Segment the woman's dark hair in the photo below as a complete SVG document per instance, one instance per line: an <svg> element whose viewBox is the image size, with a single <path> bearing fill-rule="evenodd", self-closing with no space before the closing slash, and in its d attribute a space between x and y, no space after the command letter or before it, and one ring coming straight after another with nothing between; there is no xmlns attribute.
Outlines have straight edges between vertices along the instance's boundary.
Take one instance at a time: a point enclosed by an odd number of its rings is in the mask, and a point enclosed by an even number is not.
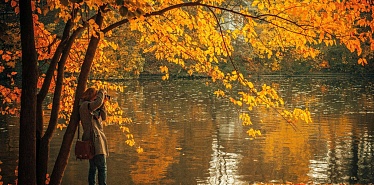
<svg viewBox="0 0 374 185"><path fill-rule="evenodd" d="M83 99L85 101L89 101L93 100L96 96L97 94L97 90L95 88L91 87L87 89L86 90L82 95L81 99Z"/></svg>

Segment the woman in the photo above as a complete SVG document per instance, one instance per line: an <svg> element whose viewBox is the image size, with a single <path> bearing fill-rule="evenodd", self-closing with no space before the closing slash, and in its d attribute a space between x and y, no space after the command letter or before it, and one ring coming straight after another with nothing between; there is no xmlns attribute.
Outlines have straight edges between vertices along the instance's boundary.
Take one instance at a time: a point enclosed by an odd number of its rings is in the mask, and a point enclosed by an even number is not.
<svg viewBox="0 0 374 185"><path fill-rule="evenodd" d="M83 133L82 140L88 140L92 139L95 149L95 157L89 160L89 170L88 179L89 185L95 185L96 177L96 173L98 170L98 177L99 185L106 185L107 172L106 157L109 155L107 141L106 137L103 131L103 126L102 121L106 119L106 112L104 104L107 101L106 96L106 91L102 89L98 91L94 88L88 88L83 94L80 102L80 106L79 111L83 128Z"/></svg>

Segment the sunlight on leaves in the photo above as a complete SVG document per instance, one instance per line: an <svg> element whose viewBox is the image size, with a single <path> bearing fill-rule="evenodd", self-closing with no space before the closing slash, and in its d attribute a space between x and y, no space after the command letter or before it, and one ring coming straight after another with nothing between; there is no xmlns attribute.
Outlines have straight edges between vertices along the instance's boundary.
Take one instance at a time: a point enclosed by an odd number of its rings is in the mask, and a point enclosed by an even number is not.
<svg viewBox="0 0 374 185"><path fill-rule="evenodd" d="M57 130L58 129L62 130L67 127L66 124L57 124L56 128L57 126Z"/></svg>
<svg viewBox="0 0 374 185"><path fill-rule="evenodd" d="M250 129L246 132L250 137L251 135L251 138L256 138L257 136L261 136L261 132L259 130L255 130L252 128Z"/></svg>
<svg viewBox="0 0 374 185"><path fill-rule="evenodd" d="M143 148L139 147L137 147L136 150L138 154L140 154L144 152Z"/></svg>

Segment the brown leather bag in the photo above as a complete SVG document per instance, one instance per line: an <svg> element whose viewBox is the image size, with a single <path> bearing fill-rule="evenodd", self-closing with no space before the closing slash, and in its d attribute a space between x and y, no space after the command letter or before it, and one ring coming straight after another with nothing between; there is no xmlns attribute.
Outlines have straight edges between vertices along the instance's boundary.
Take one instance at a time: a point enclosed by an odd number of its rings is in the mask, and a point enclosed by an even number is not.
<svg viewBox="0 0 374 185"><path fill-rule="evenodd" d="M95 148L92 139L93 134L92 125L90 131L91 139L86 141L84 141L80 140L80 125L78 122L78 135L77 140L75 146L75 153L76 159L80 159L83 160L87 159L91 159L94 157L95 153ZM89 103L88 105L88 109L90 109L89 107Z"/></svg>
<svg viewBox="0 0 374 185"><path fill-rule="evenodd" d="M78 140L76 142L75 149L75 153L76 159L80 159L82 160L87 159L91 159L93 158L95 154L94 152L95 149L93 144L91 140L86 141L82 141Z"/></svg>

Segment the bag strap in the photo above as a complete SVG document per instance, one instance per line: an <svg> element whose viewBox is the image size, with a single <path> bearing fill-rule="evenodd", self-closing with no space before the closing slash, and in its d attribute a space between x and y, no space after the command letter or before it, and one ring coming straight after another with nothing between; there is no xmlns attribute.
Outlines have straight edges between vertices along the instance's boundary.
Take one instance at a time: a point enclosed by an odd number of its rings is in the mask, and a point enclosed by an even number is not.
<svg viewBox="0 0 374 185"><path fill-rule="evenodd" d="M81 140L79 139L80 137L80 119L81 121L80 116L80 112L78 109L79 120L78 124L78 128L77 141ZM79 107L80 107L80 106L79 105Z"/></svg>
<svg viewBox="0 0 374 185"><path fill-rule="evenodd" d="M90 111L91 119L91 123L90 136L92 138L90 138L92 142L94 138L93 129L93 123L92 119L93 117L92 112L94 112L90 110L90 103L88 103L88 110Z"/></svg>
<svg viewBox="0 0 374 185"><path fill-rule="evenodd" d="M79 141L80 135L80 123L78 123L78 130L77 141Z"/></svg>

